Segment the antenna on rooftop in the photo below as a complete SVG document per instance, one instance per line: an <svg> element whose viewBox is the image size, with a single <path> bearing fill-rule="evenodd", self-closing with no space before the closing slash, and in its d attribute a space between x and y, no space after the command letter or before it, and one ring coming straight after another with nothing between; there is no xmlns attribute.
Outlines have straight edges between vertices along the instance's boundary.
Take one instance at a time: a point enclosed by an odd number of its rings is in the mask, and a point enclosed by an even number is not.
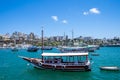
<svg viewBox="0 0 120 80"><path fill-rule="evenodd" d="M72 41L74 38L74 32L72 28Z"/></svg>
<svg viewBox="0 0 120 80"><path fill-rule="evenodd" d="M72 47L74 44L74 32L72 28Z"/></svg>

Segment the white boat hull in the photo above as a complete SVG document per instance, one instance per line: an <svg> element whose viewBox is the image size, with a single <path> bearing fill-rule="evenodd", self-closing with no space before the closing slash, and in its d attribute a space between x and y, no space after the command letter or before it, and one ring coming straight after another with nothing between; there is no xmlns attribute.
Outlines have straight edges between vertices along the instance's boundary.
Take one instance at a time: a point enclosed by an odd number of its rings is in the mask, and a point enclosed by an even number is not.
<svg viewBox="0 0 120 80"><path fill-rule="evenodd" d="M102 70L107 70L116 71L120 70L120 68L116 66L104 66L99 68Z"/></svg>

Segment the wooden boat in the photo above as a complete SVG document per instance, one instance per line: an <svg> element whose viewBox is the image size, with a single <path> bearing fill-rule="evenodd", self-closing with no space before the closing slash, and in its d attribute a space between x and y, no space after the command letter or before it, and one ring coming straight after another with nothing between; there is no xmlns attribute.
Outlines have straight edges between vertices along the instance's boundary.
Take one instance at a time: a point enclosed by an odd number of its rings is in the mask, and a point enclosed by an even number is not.
<svg viewBox="0 0 120 80"><path fill-rule="evenodd" d="M120 68L116 66L104 66L100 67L101 70L105 70L116 71L120 70Z"/></svg>
<svg viewBox="0 0 120 80"><path fill-rule="evenodd" d="M45 53L41 54L42 58L41 59L35 58L31 58L20 56L21 58L25 60L34 65L34 67L36 67L42 69L48 69L55 70L70 71L90 71L91 69L90 65L90 61L88 59L88 53Z"/></svg>

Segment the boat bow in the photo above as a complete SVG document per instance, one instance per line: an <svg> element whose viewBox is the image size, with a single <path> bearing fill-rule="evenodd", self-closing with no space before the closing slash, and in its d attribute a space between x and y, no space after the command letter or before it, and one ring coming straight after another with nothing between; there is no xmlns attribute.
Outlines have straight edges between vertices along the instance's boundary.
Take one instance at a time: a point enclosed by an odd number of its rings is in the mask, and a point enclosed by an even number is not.
<svg viewBox="0 0 120 80"><path fill-rule="evenodd" d="M42 59L35 58L31 58L22 56L17 56L28 62L34 64L38 64L42 62Z"/></svg>

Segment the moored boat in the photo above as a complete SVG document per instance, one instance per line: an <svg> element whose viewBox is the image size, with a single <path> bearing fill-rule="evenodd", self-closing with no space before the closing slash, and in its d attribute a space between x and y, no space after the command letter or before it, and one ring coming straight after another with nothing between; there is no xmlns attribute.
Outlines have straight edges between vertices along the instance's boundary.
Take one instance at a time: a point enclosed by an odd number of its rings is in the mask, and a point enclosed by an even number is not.
<svg viewBox="0 0 120 80"><path fill-rule="evenodd" d="M66 52L64 53L69 52L88 52L88 48L84 47L74 47L64 46L60 48L61 53L62 52Z"/></svg>
<svg viewBox="0 0 120 80"><path fill-rule="evenodd" d="M88 52L93 52L98 49L99 49L99 46L97 45L88 45Z"/></svg>
<svg viewBox="0 0 120 80"><path fill-rule="evenodd" d="M30 52L37 52L38 50L39 49L35 46L30 46L32 47L28 47L27 51Z"/></svg>
<svg viewBox="0 0 120 80"><path fill-rule="evenodd" d="M52 50L54 48L47 46L45 46L40 49L42 50Z"/></svg>
<svg viewBox="0 0 120 80"><path fill-rule="evenodd" d="M18 50L18 48L14 47L10 49L12 50L10 51L17 52Z"/></svg>
<svg viewBox="0 0 120 80"><path fill-rule="evenodd" d="M114 71L119 71L120 69L119 67L115 66L104 66L100 67L101 70L105 70Z"/></svg>

